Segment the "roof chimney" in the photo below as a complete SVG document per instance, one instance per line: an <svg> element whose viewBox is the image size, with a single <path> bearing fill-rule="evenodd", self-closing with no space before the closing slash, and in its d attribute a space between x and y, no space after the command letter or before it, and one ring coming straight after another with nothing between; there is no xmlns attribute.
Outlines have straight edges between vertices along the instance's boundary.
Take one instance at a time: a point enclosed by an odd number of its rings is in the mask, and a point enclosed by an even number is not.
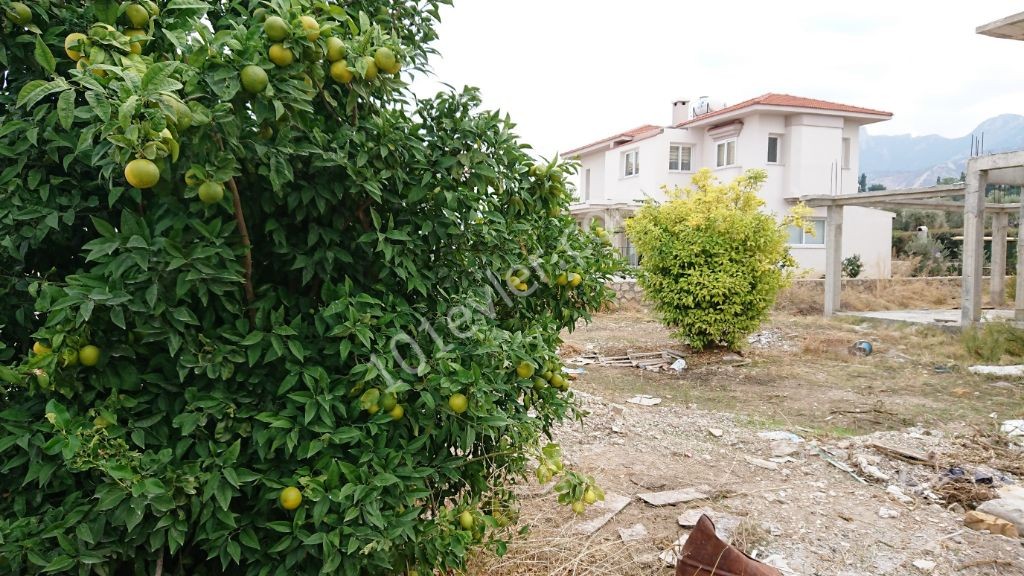
<svg viewBox="0 0 1024 576"><path fill-rule="evenodd" d="M672 125L675 126L690 119L690 108L689 106L691 101L688 99L681 99L673 102L672 111Z"/></svg>

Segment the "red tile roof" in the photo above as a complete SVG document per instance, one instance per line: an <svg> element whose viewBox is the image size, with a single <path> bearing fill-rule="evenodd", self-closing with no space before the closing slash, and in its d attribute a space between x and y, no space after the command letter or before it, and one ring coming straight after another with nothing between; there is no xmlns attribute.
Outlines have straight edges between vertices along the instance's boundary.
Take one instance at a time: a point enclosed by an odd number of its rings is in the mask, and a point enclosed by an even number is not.
<svg viewBox="0 0 1024 576"><path fill-rule="evenodd" d="M739 110L745 108L758 105L787 107L806 108L842 112L877 115L891 117L893 113L883 111L837 103L785 94L767 93L755 98L718 110L701 115L675 125L674 127L686 126L693 123Z"/></svg>
<svg viewBox="0 0 1024 576"><path fill-rule="evenodd" d="M653 136L655 132L660 132L663 128L660 126L646 124L623 132L570 150L563 153L564 156L570 156L578 152L597 145L613 142L617 140L623 140L630 142L639 139L643 139L639 137Z"/></svg>

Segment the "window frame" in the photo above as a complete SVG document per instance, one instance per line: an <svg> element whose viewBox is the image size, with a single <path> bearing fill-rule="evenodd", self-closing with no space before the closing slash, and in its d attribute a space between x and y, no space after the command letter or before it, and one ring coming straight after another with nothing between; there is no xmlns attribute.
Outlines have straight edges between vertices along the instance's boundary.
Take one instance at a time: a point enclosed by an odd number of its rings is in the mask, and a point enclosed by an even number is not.
<svg viewBox="0 0 1024 576"><path fill-rule="evenodd" d="M693 152L694 148L693 144L679 143L670 143L669 148L669 162L668 171L672 173L686 173L693 172ZM678 158L678 168L672 169L672 152L673 148L679 148L680 152ZM684 149L688 150L687 164L685 168L683 166L682 150Z"/></svg>
<svg viewBox="0 0 1024 576"><path fill-rule="evenodd" d="M768 147L766 157L766 164L777 165L783 164L784 159L782 153L783 135L776 133L769 133L768 138ZM771 140L776 139L775 160L771 160Z"/></svg>
<svg viewBox="0 0 1024 576"><path fill-rule="evenodd" d="M621 156L620 179L632 178L639 175L639 148L635 148L630 150L622 152ZM632 155L633 172L627 174L626 170L628 165L628 157Z"/></svg>
<svg viewBox="0 0 1024 576"><path fill-rule="evenodd" d="M825 247L826 237L826 218L820 217L811 217L804 219L808 222L821 222L821 232L820 236L813 236L801 228L791 225L787 231L787 235L793 228L799 229L801 233L801 241L798 243L793 243L787 237L787 245L791 246L802 247L822 248ZM807 242L808 237L815 241Z"/></svg>
<svg viewBox="0 0 1024 576"><path fill-rule="evenodd" d="M736 166L736 160L738 144L737 143L737 138L730 138L716 142L716 160L715 165L716 169ZM729 144L732 144L732 162L729 162ZM723 159L719 159L719 150L724 149ZM724 161L724 163L720 163L720 161Z"/></svg>

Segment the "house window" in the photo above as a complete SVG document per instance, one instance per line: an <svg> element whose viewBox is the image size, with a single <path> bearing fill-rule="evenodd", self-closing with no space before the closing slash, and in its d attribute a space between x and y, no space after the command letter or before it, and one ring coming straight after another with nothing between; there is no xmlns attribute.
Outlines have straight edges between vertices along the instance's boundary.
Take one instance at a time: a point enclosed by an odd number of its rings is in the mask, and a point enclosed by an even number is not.
<svg viewBox="0 0 1024 576"><path fill-rule="evenodd" d="M800 227L792 225L788 226L788 243L792 245L824 245L825 241L825 219L808 219L807 222L812 232L808 232Z"/></svg>
<svg viewBox="0 0 1024 576"><path fill-rule="evenodd" d="M623 153L623 177L628 177L637 175L639 172L639 158L638 149Z"/></svg>
<svg viewBox="0 0 1024 576"><path fill-rule="evenodd" d="M583 200L588 202L590 198L591 184L591 169L585 169L584 176L584 195Z"/></svg>
<svg viewBox="0 0 1024 576"><path fill-rule="evenodd" d="M717 143L717 150L716 167L720 167L731 166L735 164L736 146L736 140L730 140Z"/></svg>
<svg viewBox="0 0 1024 576"><path fill-rule="evenodd" d="M842 145L843 146L842 153L842 169L850 169L851 159L851 142L850 138L842 138Z"/></svg>
<svg viewBox="0 0 1024 576"><path fill-rule="evenodd" d="M691 163L692 151L691 146L678 144L671 144L669 155L669 171L692 171Z"/></svg>
<svg viewBox="0 0 1024 576"><path fill-rule="evenodd" d="M770 134L768 138L767 163L781 163L781 135L775 134Z"/></svg>

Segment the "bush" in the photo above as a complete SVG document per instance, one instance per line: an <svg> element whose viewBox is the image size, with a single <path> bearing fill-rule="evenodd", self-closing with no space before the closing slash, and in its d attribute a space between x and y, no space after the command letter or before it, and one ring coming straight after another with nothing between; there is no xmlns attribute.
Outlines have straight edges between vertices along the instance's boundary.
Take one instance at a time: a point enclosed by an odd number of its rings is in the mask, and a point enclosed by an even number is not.
<svg viewBox="0 0 1024 576"><path fill-rule="evenodd" d="M843 260L841 264L842 270L842 274L850 278L857 278L863 269L863 264L859 255L855 254Z"/></svg>
<svg viewBox="0 0 1024 576"><path fill-rule="evenodd" d="M677 188L668 192L670 200L662 205L647 203L627 224L627 233L641 255L639 282L667 326L679 329L675 334L697 348L719 344L735 348L765 320L779 290L786 285L794 262L788 251L786 227L791 224L802 224L800 217L806 209L800 208L780 223L773 215L762 212L763 202L757 194L766 177L765 171L752 170L723 186L706 168L693 176L693 189L683 191Z"/></svg>
<svg viewBox="0 0 1024 576"><path fill-rule="evenodd" d="M907 247L907 254L914 262L912 276L943 276L949 273L950 267L948 253L940 241L930 237L926 238L918 237L911 241Z"/></svg>
<svg viewBox="0 0 1024 576"><path fill-rule="evenodd" d="M573 224L565 178L575 167L559 162L534 163L504 114L480 110L474 89L414 100L401 70L424 70L441 0L273 1L61 2L25 0L32 19L2 17L11 1L0 2L0 400L0 573L141 574L309 574L369 575L460 571L471 548L485 542L498 548L513 511L509 484L524 476L529 459L538 458L544 477L558 477L561 502L586 501L590 480L564 472L555 445L541 451L540 440L557 421L576 414L554 354L561 332L609 300L605 280L618 268L610 247ZM274 64L268 59L269 36L284 37Z"/></svg>
<svg viewBox="0 0 1024 576"><path fill-rule="evenodd" d="M983 323L964 330L961 338L966 351L974 359L989 363L999 363L1004 356L1011 356L1015 362L1024 357L1024 331L1005 321L996 321Z"/></svg>

